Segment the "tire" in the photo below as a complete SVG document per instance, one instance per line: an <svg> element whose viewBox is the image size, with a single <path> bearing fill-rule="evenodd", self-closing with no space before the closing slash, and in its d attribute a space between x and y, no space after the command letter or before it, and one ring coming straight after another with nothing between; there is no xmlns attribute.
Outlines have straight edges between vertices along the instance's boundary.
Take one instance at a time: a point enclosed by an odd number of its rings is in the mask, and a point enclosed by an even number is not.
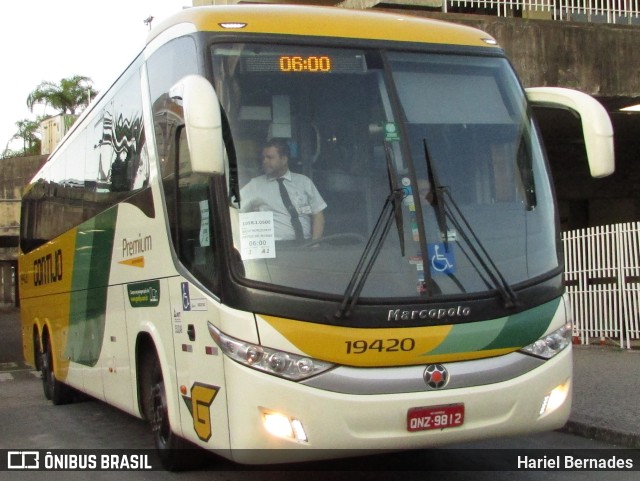
<svg viewBox="0 0 640 481"><path fill-rule="evenodd" d="M164 468L170 471L181 471L191 467L193 450L188 449L189 445L185 440L174 433L170 424L168 412L166 389L159 361L156 356L151 356L146 359L149 364L144 367L149 376L144 380L150 384L144 387L149 392L149 409L148 418L150 422L157 454Z"/></svg>
<svg viewBox="0 0 640 481"><path fill-rule="evenodd" d="M41 353L40 362L44 394L46 399L51 400L54 405L70 404L73 400L73 389L55 378L52 349L50 340L46 338L43 343L43 347Z"/></svg>

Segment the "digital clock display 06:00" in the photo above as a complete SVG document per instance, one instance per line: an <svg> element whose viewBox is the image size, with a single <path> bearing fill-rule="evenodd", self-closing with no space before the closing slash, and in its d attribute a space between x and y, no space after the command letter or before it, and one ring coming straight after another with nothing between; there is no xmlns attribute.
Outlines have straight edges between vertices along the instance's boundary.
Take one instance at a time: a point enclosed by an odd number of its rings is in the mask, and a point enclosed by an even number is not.
<svg viewBox="0 0 640 481"><path fill-rule="evenodd" d="M328 56L279 56L279 68L281 72L310 72L315 73L330 72L332 69L332 59Z"/></svg>

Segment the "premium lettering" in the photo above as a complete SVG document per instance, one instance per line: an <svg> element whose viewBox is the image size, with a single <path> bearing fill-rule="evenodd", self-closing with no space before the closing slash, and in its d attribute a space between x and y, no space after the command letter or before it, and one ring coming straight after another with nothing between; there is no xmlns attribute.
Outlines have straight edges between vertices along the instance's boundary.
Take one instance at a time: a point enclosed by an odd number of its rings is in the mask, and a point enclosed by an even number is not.
<svg viewBox="0 0 640 481"><path fill-rule="evenodd" d="M122 241L122 256L125 257L131 256L143 253L152 250L152 236L142 237L140 233L137 239L130 239L124 238Z"/></svg>
<svg viewBox="0 0 640 481"><path fill-rule="evenodd" d="M387 321L399 321L416 320L435 319L439 320L447 318L462 317L466 317L470 315L471 311L470 307L458 306L457 307L445 308L437 308L418 310L413 310L389 309Z"/></svg>

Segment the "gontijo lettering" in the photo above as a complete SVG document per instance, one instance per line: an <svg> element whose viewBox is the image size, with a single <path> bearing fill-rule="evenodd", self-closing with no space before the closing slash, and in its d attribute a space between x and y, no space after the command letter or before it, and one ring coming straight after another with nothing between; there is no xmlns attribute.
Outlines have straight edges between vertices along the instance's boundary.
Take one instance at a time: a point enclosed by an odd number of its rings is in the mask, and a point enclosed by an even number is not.
<svg viewBox="0 0 640 481"><path fill-rule="evenodd" d="M58 249L54 253L50 253L34 260L33 266L34 270L34 286L39 286L61 281L63 277L62 249Z"/></svg>

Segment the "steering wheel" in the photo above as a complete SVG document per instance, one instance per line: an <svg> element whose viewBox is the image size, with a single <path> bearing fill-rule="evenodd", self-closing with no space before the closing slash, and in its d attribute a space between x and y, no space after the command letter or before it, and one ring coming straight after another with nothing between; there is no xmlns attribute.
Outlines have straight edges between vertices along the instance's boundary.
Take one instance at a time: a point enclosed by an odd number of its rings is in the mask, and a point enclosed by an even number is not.
<svg viewBox="0 0 640 481"><path fill-rule="evenodd" d="M341 233L337 234L334 234L316 239L310 240L301 246L305 248L325 243L341 243L349 245L350 244L357 244L366 242L366 238L360 234L354 233Z"/></svg>

